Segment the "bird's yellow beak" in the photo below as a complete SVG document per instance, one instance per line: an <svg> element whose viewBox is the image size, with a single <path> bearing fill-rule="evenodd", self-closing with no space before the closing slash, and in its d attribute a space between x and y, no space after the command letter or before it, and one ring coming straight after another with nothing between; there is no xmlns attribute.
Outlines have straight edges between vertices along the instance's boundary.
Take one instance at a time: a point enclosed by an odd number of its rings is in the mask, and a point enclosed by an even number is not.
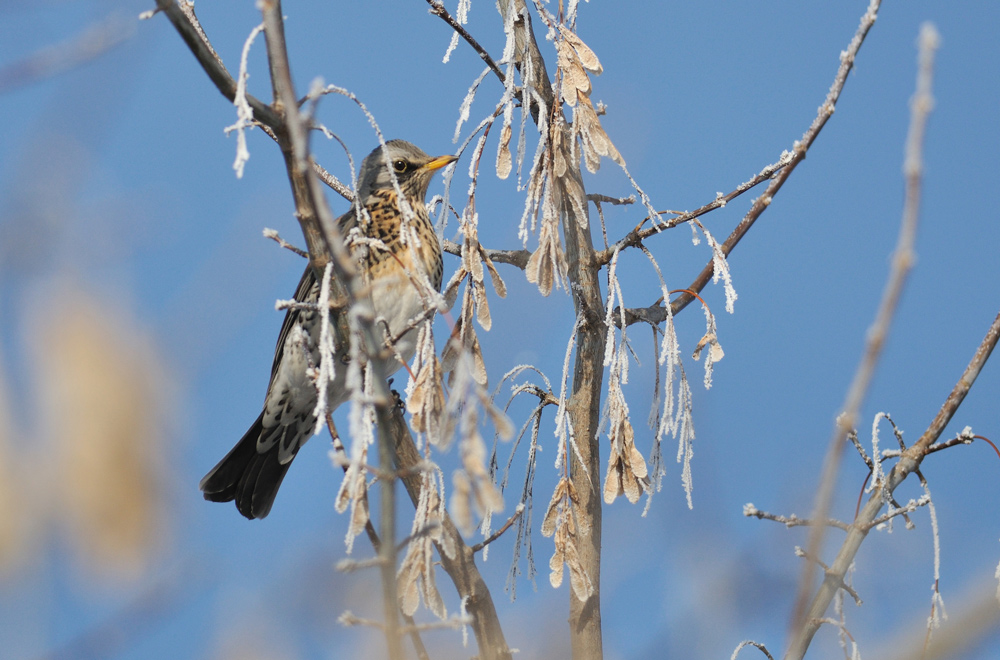
<svg viewBox="0 0 1000 660"><path fill-rule="evenodd" d="M435 158L420 168L433 172L446 166L458 160L458 156L450 155L444 155Z"/></svg>

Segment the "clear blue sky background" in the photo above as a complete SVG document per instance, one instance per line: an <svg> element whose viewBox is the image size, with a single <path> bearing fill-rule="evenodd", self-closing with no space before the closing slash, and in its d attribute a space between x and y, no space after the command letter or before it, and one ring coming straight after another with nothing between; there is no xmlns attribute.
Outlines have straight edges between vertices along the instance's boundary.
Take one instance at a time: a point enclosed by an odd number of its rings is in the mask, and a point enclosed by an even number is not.
<svg viewBox="0 0 1000 660"><path fill-rule="evenodd" d="M332 510L340 472L331 467L322 438L305 447L267 520L248 523L232 507L202 502L197 481L238 439L259 411L281 317L272 302L291 296L303 263L260 237L265 225L301 245L280 153L263 133L250 134L251 157L242 181L232 173L234 109L212 86L166 18L139 23L125 43L90 63L0 96L0 363L19 435L7 441L30 453L46 413L32 400L41 376L30 351L31 317L58 282L69 280L113 305L151 336L172 380L167 438L169 529L148 574L134 582L102 584L81 572L60 527L46 527L33 554L0 580L0 658L34 658L109 620L128 633L115 658L212 658L238 638L296 659L355 657L383 646L375 633L338 627L334 620L345 609L377 617L374 575L335 573L346 522ZM882 290L902 211L902 156L915 75L915 41L921 21L932 20L942 36L933 88L937 103L929 126L918 257L862 417L863 440L877 411L889 411L912 443L920 435L956 381L998 310L1000 270L994 191L1000 170L1000 6L992 2L887 1L863 48L836 112L805 160L730 260L738 298L735 315L726 315L720 287L706 289L726 352L709 392L700 386L701 365L687 360L695 398L694 511L686 509L672 443L664 446L668 474L647 518L624 501L605 508L603 590L605 648L609 658L725 658L742 639L756 639L780 654L800 564L791 551L805 533L741 516L746 501L773 512L808 514L826 444ZM736 187L788 149L814 118L867 2L601 2L581 3L577 30L605 66L592 95L609 106L603 124L657 208L693 209ZM364 3L287 2L284 7L294 75L301 94L316 75L353 91L375 114L386 136L406 138L433 154L450 153L458 106L482 63L464 43L441 64L451 31L418 0ZM943 597L956 618L968 593L991 588L1000 552L1000 460L982 443L937 454L924 463L941 524ZM866 656L929 614L933 558L928 513L920 510L914 530L872 534L858 556L855 583L866 604L848 607L848 625ZM562 290L545 299L514 268L500 266L511 295L492 301L494 330L480 334L493 383L514 364L534 362L556 382L572 322L571 302ZM554 591L546 581L551 542L536 535L537 590L522 579L513 606L503 592L513 539L498 541L484 566L509 642L527 658L565 656L567 585ZM0 2L0 67L67 39L114 11L133 18L150 2ZM487 171L478 198L481 240L487 247L515 248L523 197ZM260 18L250 2L203 2L196 7L207 33L233 73L244 41ZM990 362L949 429L947 438L965 426L1000 441L1000 376ZM684 288L710 257L704 245L692 246L688 229L680 228L649 241L671 288ZM641 450L647 453L653 436L644 428L652 387L650 333L632 329L641 360L627 389ZM343 98L327 98L320 116L360 158L377 143L359 110ZM657 297L654 273L637 252L622 267L627 305L646 306ZM499 59L504 38L493 2L473 2L469 30ZM839 483L834 515L848 520L866 470L849 451ZM555 444L545 430L535 493L543 507L554 480ZM748 209L752 193L704 219L720 241ZM627 180L608 160L587 189L615 196L630 194ZM158 609L132 619L121 617L134 599L163 583L169 588ZM702 332L702 315L692 307L678 319L684 355L689 355ZM262 38L252 50L250 90L270 99ZM341 177L348 174L340 147L316 136L317 159ZM638 208L607 211L609 234L621 236L644 216ZM492 111L500 85L486 78L471 123ZM1000 655L1000 635L994 632L963 657L985 660ZM457 633L428 634L430 644L461 658ZM814 643L815 658L839 654L833 632L825 629ZM462 201L468 155L457 174L452 200ZM919 497L918 485L907 482L897 497ZM457 609L453 588L440 579L451 610ZM549 43L542 44L550 71L556 59ZM338 214L347 203L329 195Z"/></svg>

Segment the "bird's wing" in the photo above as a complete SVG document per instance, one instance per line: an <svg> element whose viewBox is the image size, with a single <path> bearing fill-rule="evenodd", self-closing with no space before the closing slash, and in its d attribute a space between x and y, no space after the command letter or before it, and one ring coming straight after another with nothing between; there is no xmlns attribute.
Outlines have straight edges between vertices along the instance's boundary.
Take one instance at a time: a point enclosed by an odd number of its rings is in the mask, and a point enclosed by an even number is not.
<svg viewBox="0 0 1000 660"><path fill-rule="evenodd" d="M269 391L278 370L287 337L290 331L295 325L302 311L291 307L286 313L277 341L272 366L271 376L268 387ZM317 285L317 279L311 265L307 265L294 295L294 300L300 302L306 301L310 294L310 290ZM357 215L353 207L335 221L343 237L354 227L358 225Z"/></svg>
<svg viewBox="0 0 1000 660"><path fill-rule="evenodd" d="M271 385L278 371L288 334L295 325L302 310L295 308L290 308L286 313L277 341L272 366L271 376L267 390L270 391ZM294 301L303 302L307 300L310 290L318 283L311 265L307 265L294 295Z"/></svg>

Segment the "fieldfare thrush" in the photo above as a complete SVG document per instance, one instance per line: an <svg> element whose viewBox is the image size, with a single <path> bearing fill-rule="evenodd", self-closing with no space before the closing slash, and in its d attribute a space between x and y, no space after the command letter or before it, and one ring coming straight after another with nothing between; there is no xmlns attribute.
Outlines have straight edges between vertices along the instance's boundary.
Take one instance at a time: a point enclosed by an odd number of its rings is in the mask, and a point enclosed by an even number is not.
<svg viewBox="0 0 1000 660"><path fill-rule="evenodd" d="M358 199L366 211L359 217L354 208L336 220L343 237L355 228L374 245L352 248L353 256L362 258L363 281L369 284L375 319L385 319L389 337L397 337L424 308L420 291L411 276L424 273L436 290L440 290L443 275L441 246L425 207L425 198L433 173L458 159L450 155L433 158L405 140L387 141L385 154L379 146L364 159L359 174ZM318 393L308 367L319 364L320 311L300 307L287 310L277 343L272 370L262 412L236 446L203 478L199 486L207 500L222 502L234 500L240 513L250 520L268 515L279 487L298 450L313 434ZM307 266L294 297L299 302L318 303L321 285L311 267ZM349 398L343 365L338 365L334 381L328 387L328 410L332 411ZM405 363L414 356L418 330L412 329L401 336L393 347ZM405 220L397 196L394 177L412 212ZM392 374L403 365L394 356L383 362L384 373ZM417 239L404 240L401 227L408 223ZM337 355L345 355L341 346Z"/></svg>

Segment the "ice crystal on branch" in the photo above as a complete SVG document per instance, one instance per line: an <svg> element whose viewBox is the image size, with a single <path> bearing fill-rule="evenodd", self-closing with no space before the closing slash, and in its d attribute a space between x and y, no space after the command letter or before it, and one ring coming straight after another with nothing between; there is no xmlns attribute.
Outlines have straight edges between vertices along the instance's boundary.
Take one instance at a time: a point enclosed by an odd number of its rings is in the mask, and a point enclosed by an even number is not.
<svg viewBox="0 0 1000 660"><path fill-rule="evenodd" d="M263 22L252 30L245 43L242 51L236 89L233 103L237 109L237 122L225 128L226 135L235 130L237 134L237 153L233 165L237 178L242 178L245 164L250 156L247 146L245 134L245 129L252 127L253 113L247 98L246 84L249 77L247 69L248 57L250 48L257 35L264 30Z"/></svg>

